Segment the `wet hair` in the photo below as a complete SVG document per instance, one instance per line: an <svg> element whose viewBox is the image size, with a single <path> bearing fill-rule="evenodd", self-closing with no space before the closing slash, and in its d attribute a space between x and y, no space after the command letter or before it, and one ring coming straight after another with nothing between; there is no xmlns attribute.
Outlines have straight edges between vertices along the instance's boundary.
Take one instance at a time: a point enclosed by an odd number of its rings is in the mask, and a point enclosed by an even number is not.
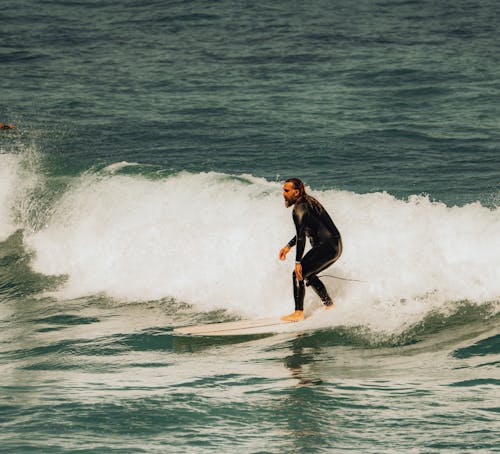
<svg viewBox="0 0 500 454"><path fill-rule="evenodd" d="M291 178L286 180L286 183L292 183L294 188L294 189L299 190L300 197L304 196L306 195L305 186L301 179L295 178Z"/></svg>

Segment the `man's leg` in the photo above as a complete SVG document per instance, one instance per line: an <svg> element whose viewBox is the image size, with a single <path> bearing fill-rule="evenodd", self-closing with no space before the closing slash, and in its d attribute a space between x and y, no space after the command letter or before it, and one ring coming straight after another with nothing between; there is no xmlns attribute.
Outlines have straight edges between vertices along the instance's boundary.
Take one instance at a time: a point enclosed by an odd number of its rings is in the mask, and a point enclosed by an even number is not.
<svg viewBox="0 0 500 454"><path fill-rule="evenodd" d="M305 292L305 287L304 280L300 281L297 279L295 271L293 273L293 287L295 306L295 310L298 311L303 311Z"/></svg>
<svg viewBox="0 0 500 454"><path fill-rule="evenodd" d="M305 284L303 280L301 281L298 280L294 271L293 273L292 281L293 283L293 292L295 304L295 312L286 316L281 317L282 320L296 322L304 319L303 308L305 293Z"/></svg>
<svg viewBox="0 0 500 454"><path fill-rule="evenodd" d="M313 248L302 258L302 269L303 281L298 281L294 271L293 276L293 287L295 306L295 312L287 316L282 317L282 320L289 321L299 321L304 318L303 309L303 305L305 294L305 289L304 280L311 285L322 301L326 308L333 308L334 304L327 291L326 288L316 275L330 266L340 257L342 250L342 245L340 241L337 247L325 246Z"/></svg>
<svg viewBox="0 0 500 454"><path fill-rule="evenodd" d="M327 289L321 281L316 275L312 275L307 278L307 285L312 287L315 292L319 297L325 306L328 307L333 306L334 303L328 293Z"/></svg>
<svg viewBox="0 0 500 454"><path fill-rule="evenodd" d="M315 292L320 298L326 308L331 308L335 306L325 286L317 276L317 274L323 271L333 264L340 257L342 249L341 243L339 242L338 246L335 248L325 246L314 248L305 255L302 261L302 265L303 277L307 284L306 285L312 287Z"/></svg>

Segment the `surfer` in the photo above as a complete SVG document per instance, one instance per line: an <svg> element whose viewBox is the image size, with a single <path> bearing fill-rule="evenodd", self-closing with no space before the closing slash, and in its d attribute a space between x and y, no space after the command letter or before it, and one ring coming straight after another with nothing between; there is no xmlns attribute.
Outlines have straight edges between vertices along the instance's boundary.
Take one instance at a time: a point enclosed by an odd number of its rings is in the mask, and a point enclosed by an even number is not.
<svg viewBox="0 0 500 454"><path fill-rule="evenodd" d="M17 128L13 125L9 124L7 124L0 122L0 129L14 129Z"/></svg>
<svg viewBox="0 0 500 454"><path fill-rule="evenodd" d="M286 256L292 247L296 246L296 256L295 269L293 273L293 292L295 304L295 311L291 314L281 318L286 321L301 321L304 317L304 308L305 286L311 286L321 299L326 309L334 308L334 304L325 287L317 275L337 261L342 252L342 243L340 234L334 223L325 209L317 200L306 193L304 184L300 179L292 178L284 182L283 193L286 208L293 206L293 219L296 229L296 234L288 244L279 251L279 260L285 260ZM309 240L312 248L304 255L306 236Z"/></svg>

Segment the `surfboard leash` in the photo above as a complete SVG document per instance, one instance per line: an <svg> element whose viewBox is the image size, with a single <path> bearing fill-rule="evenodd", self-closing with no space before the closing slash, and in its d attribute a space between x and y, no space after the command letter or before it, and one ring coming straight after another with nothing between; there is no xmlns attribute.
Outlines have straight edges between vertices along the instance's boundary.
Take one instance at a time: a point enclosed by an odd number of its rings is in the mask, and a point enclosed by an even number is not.
<svg viewBox="0 0 500 454"><path fill-rule="evenodd" d="M364 281L355 279L345 278L337 276L325 274L324 274L317 276L319 277L328 277L340 280L346 281L363 283L367 283L367 281Z"/></svg>

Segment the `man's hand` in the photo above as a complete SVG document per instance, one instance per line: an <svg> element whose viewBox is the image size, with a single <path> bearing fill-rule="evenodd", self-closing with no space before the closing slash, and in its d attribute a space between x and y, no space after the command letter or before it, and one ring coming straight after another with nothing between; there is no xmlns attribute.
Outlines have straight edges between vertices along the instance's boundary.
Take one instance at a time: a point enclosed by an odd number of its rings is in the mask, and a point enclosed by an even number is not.
<svg viewBox="0 0 500 454"><path fill-rule="evenodd" d="M295 273L298 280L298 281L302 281L303 280L302 271L302 267L301 263L296 263L295 266Z"/></svg>
<svg viewBox="0 0 500 454"><path fill-rule="evenodd" d="M281 261L285 260L286 256L290 250L290 247L287 245L281 249L279 253L279 258Z"/></svg>

